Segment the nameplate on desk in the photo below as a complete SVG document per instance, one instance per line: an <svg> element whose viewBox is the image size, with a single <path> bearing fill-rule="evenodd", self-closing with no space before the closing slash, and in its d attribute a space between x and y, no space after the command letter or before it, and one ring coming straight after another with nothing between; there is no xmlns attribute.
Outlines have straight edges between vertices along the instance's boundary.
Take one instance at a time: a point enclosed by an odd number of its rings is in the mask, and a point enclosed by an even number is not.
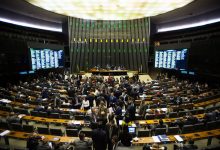
<svg viewBox="0 0 220 150"><path fill-rule="evenodd" d="M159 140L158 136L152 136L154 142L156 143L160 142L160 138Z"/></svg>
<svg viewBox="0 0 220 150"><path fill-rule="evenodd" d="M2 132L1 131L0 136L4 136L8 134L9 132L10 134L10 130L6 130Z"/></svg>
<svg viewBox="0 0 220 150"><path fill-rule="evenodd" d="M179 136L181 135L174 135L175 139L179 142L182 142L184 140Z"/></svg>

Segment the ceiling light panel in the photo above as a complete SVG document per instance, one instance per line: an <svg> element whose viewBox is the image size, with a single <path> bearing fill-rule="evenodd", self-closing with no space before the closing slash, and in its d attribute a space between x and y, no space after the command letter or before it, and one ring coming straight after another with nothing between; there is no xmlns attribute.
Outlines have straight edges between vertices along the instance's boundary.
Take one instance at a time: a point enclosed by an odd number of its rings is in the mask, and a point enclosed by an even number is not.
<svg viewBox="0 0 220 150"><path fill-rule="evenodd" d="M172 10L182 7L192 2L194 0L25 0L28 2L34 5L53 12L74 17L78 18L96 20L128 20L135 19L152 16L165 13Z"/></svg>

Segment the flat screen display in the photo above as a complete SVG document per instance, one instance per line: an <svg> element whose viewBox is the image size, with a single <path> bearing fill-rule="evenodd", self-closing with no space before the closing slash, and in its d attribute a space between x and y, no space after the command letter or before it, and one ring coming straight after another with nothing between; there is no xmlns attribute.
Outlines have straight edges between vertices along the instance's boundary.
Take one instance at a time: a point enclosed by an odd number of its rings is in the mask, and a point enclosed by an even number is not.
<svg viewBox="0 0 220 150"><path fill-rule="evenodd" d="M40 49L30 48L31 62L31 69L34 70L44 69L55 68L60 68L64 67L64 51L62 50L43 49Z"/></svg>
<svg viewBox="0 0 220 150"><path fill-rule="evenodd" d="M187 67L187 53L188 49L172 49L168 50L156 50L155 53L155 68L163 68L168 69L185 70Z"/></svg>
<svg viewBox="0 0 220 150"><path fill-rule="evenodd" d="M136 128L134 127L128 127L128 132L131 133L135 133L136 132Z"/></svg>

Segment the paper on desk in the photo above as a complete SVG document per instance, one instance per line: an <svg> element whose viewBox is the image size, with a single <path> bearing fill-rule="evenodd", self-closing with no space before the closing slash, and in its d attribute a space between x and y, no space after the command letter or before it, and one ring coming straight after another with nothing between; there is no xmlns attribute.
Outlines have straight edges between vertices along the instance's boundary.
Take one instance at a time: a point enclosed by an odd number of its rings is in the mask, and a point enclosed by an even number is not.
<svg viewBox="0 0 220 150"><path fill-rule="evenodd" d="M81 121L72 121L73 124L81 124Z"/></svg>
<svg viewBox="0 0 220 150"><path fill-rule="evenodd" d="M20 118L20 119L25 116L27 116L25 114L21 114L17 116Z"/></svg>
<svg viewBox="0 0 220 150"><path fill-rule="evenodd" d="M152 136L154 142L160 142L160 138L159 140L158 136Z"/></svg>
<svg viewBox="0 0 220 150"><path fill-rule="evenodd" d="M6 130L2 132L1 131L0 136L4 136L8 134L9 132L10 134L10 130Z"/></svg>
<svg viewBox="0 0 220 150"><path fill-rule="evenodd" d="M11 103L11 101L7 99L1 99L0 102L5 103Z"/></svg>
<svg viewBox="0 0 220 150"><path fill-rule="evenodd" d="M175 138L178 142L182 142L184 140L178 135L174 135Z"/></svg>

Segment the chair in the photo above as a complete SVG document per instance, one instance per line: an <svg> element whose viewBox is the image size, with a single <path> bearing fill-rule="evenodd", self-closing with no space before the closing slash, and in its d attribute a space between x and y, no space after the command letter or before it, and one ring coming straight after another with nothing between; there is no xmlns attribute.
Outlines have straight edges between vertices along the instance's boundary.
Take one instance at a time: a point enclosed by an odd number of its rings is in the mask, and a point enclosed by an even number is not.
<svg viewBox="0 0 220 150"><path fill-rule="evenodd" d="M179 133L179 127L168 127L168 131L167 134L170 135L174 135Z"/></svg>
<svg viewBox="0 0 220 150"><path fill-rule="evenodd" d="M38 116L38 114L39 116L38 111L32 111L30 112L31 116Z"/></svg>
<svg viewBox="0 0 220 150"><path fill-rule="evenodd" d="M163 119L167 116L166 115L165 113L161 113L161 114L156 115L156 119Z"/></svg>
<svg viewBox="0 0 220 150"><path fill-rule="evenodd" d="M23 129L25 132L32 133L34 130L34 126L32 125L23 125Z"/></svg>
<svg viewBox="0 0 220 150"><path fill-rule="evenodd" d="M182 134L189 133L193 132L194 128L193 129L193 125L184 125L182 129Z"/></svg>
<svg viewBox="0 0 220 150"><path fill-rule="evenodd" d="M49 129L45 127L38 127L37 130L39 134L49 134Z"/></svg>
<svg viewBox="0 0 220 150"><path fill-rule="evenodd" d="M21 114L29 115L28 109L20 109L19 112Z"/></svg>
<svg viewBox="0 0 220 150"><path fill-rule="evenodd" d="M195 132L199 132L204 130L204 123L198 123L194 125L194 130Z"/></svg>
<svg viewBox="0 0 220 150"><path fill-rule="evenodd" d="M166 128L156 128L155 131L155 137L157 135L161 135L166 134Z"/></svg>
<svg viewBox="0 0 220 150"><path fill-rule="evenodd" d="M155 119L155 115L153 114L149 114L151 115L146 115L145 118L147 120L151 120Z"/></svg>
<svg viewBox="0 0 220 150"><path fill-rule="evenodd" d="M50 132L50 134L53 135L58 136L62 136L63 134L61 129L52 129L51 127Z"/></svg>
<svg viewBox="0 0 220 150"><path fill-rule="evenodd" d="M22 125L18 123L13 123L11 124L12 130L19 131L23 131Z"/></svg>
<svg viewBox="0 0 220 150"><path fill-rule="evenodd" d="M70 114L62 114L61 113L60 118L65 119L70 119Z"/></svg>
<svg viewBox="0 0 220 150"><path fill-rule="evenodd" d="M7 122L0 122L0 128L3 129L7 129L8 131L9 127L9 126Z"/></svg>
<svg viewBox="0 0 220 150"><path fill-rule="evenodd" d="M82 131L85 135L87 137L92 137L92 130L82 130Z"/></svg>
<svg viewBox="0 0 220 150"><path fill-rule="evenodd" d="M138 137L149 137L150 135L150 131L148 130L138 130Z"/></svg>
<svg viewBox="0 0 220 150"><path fill-rule="evenodd" d="M139 115L135 117L135 120L143 120L143 116Z"/></svg>
<svg viewBox="0 0 220 150"><path fill-rule="evenodd" d="M169 118L177 118L178 116L177 112L170 112L169 114Z"/></svg>
<svg viewBox="0 0 220 150"><path fill-rule="evenodd" d="M181 117L186 116L186 113L188 112L184 111L179 111L178 116Z"/></svg>
<svg viewBox="0 0 220 150"><path fill-rule="evenodd" d="M160 104L160 108L167 108L167 104Z"/></svg>
<svg viewBox="0 0 220 150"><path fill-rule="evenodd" d="M78 129L66 129L66 135L69 137L77 137L78 135Z"/></svg>
<svg viewBox="0 0 220 150"><path fill-rule="evenodd" d="M38 114L39 114L39 117L48 117L48 116L47 112L40 111Z"/></svg>
<svg viewBox="0 0 220 150"><path fill-rule="evenodd" d="M208 122L207 125L208 130L216 129L218 126L217 127L217 122L215 121L210 121L212 122Z"/></svg>
<svg viewBox="0 0 220 150"><path fill-rule="evenodd" d="M16 113L20 113L20 108L13 108L13 112Z"/></svg>
<svg viewBox="0 0 220 150"><path fill-rule="evenodd" d="M206 111L204 109L197 109L197 114L202 114Z"/></svg>
<svg viewBox="0 0 220 150"><path fill-rule="evenodd" d="M50 118L55 118L59 119L60 118L60 114L58 113L51 113L50 116Z"/></svg>
<svg viewBox="0 0 220 150"><path fill-rule="evenodd" d="M192 115L196 115L198 111L197 109L194 109L189 111Z"/></svg>
<svg viewBox="0 0 220 150"><path fill-rule="evenodd" d="M84 120L84 115L75 115L74 118L75 116L75 120Z"/></svg>

